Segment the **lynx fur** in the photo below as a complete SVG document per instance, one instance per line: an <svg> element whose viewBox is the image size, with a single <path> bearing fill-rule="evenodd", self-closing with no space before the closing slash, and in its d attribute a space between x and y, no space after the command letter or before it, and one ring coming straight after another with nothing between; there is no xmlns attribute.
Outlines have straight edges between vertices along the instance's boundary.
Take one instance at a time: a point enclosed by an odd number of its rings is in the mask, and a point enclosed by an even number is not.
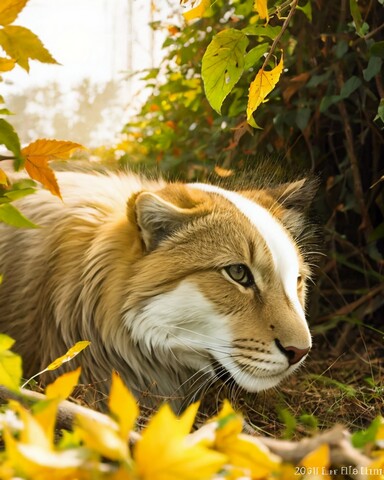
<svg viewBox="0 0 384 480"><path fill-rule="evenodd" d="M63 201L42 190L14 203L24 214L40 227L35 229L17 229L0 223L0 272L3 276L0 292L0 331L16 339L15 348L23 356L24 376L28 377L43 369L78 341L89 340L92 344L67 366L71 370L79 363L82 368L82 383L92 384L101 400L107 391L112 370L116 370L142 404L154 405L169 397L178 407L196 399L216 379L233 383L246 390L254 392L274 387L303 362L311 346L311 338L304 314L306 285L311 272L299 240L305 228L302 211L294 203L310 197L312 188L305 180L271 189L232 191L208 184L186 184L144 180L131 174L93 174L64 172L57 175Z"/></svg>

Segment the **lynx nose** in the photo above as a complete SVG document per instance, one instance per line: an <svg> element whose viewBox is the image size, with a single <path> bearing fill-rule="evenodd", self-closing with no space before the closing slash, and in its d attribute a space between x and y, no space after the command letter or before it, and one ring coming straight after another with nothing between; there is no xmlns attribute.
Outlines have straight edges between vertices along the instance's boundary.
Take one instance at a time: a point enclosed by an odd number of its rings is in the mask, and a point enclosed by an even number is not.
<svg viewBox="0 0 384 480"><path fill-rule="evenodd" d="M292 346L283 347L279 340L276 339L275 342L280 351L287 357L289 365L294 365L297 363L309 352L310 348L300 349L296 347Z"/></svg>

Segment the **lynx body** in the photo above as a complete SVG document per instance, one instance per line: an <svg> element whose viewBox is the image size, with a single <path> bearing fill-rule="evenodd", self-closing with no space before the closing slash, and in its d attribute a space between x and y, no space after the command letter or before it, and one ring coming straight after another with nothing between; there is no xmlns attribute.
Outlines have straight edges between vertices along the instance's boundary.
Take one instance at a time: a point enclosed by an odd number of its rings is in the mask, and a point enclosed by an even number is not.
<svg viewBox="0 0 384 480"><path fill-rule="evenodd" d="M107 175L63 172L57 175L64 201L43 190L16 202L16 206L41 228L16 229L0 223L0 272L3 276L0 292L0 331L14 337L16 350L23 356L25 377L37 373L79 340L90 340L91 346L77 357L68 368L82 364L82 382L93 384L103 395L107 390L112 370L117 370L132 391L142 403L151 404L170 396L178 406L196 399L215 378L234 382L240 387L253 392L273 387L300 365L311 347L311 338L304 314L306 283L310 272L298 240L305 227L303 216L294 202L308 198L306 182L301 181L271 189L232 191L208 184L186 184L144 180L131 174Z"/></svg>

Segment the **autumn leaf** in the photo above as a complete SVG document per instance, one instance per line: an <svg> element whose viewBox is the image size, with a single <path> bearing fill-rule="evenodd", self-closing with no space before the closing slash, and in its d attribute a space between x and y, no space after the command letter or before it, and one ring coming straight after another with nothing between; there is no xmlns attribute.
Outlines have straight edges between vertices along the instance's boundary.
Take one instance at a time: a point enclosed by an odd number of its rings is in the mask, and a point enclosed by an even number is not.
<svg viewBox="0 0 384 480"><path fill-rule="evenodd" d="M112 460L120 461L129 460L129 455L128 442L119 435L117 425L115 429L110 425L102 425L93 419L79 413L76 417L76 425L75 432L87 447Z"/></svg>
<svg viewBox="0 0 384 480"><path fill-rule="evenodd" d="M78 382L81 371L81 367L78 367L76 370L66 373L57 378L55 381L47 386L45 393L48 399L58 399L63 400L69 397Z"/></svg>
<svg viewBox="0 0 384 480"><path fill-rule="evenodd" d="M305 470L309 472L317 472L320 474L306 475L306 478L311 479L321 479L330 480L331 477L326 473L330 465L330 449L328 444L322 444L315 450L306 455L300 462L300 466L304 467Z"/></svg>
<svg viewBox="0 0 384 480"><path fill-rule="evenodd" d="M91 342L87 341L79 341L72 347L66 352L66 354L58 358L48 365L44 371L49 371L54 370L60 367L62 364L71 360L83 350L90 345Z"/></svg>
<svg viewBox="0 0 384 480"><path fill-rule="evenodd" d="M4 334L0 334L0 384L12 390L18 391L22 375L22 364L21 357L9 350L14 345L14 340L8 336Z"/></svg>
<svg viewBox="0 0 384 480"><path fill-rule="evenodd" d="M22 10L28 1L29 0L1 0L0 7L0 24L4 26L10 24L16 19L18 15Z"/></svg>
<svg viewBox="0 0 384 480"><path fill-rule="evenodd" d="M28 411L14 402L10 402L13 410L17 411L24 425L19 438L15 439L7 427L4 431L3 435L7 456L6 462L1 462L6 465L10 474L8 479L19 478L32 478L36 480L69 480L74 478L83 479L78 469L84 462L84 449L75 449L56 452L53 447L53 445L47 437L42 427Z"/></svg>
<svg viewBox="0 0 384 480"><path fill-rule="evenodd" d="M53 170L49 167L48 162L54 159L68 159L73 152L78 149L82 149L86 148L77 143L66 141L40 139L21 149L21 153L25 160L25 168L30 176L32 178L40 182L53 194L61 198L59 187L55 176Z"/></svg>
<svg viewBox="0 0 384 480"><path fill-rule="evenodd" d="M261 444L255 438L242 434L243 422L242 417L235 413L228 401L225 401L221 410L216 420L218 425L216 433L215 446L216 450L225 454L228 458L229 464L239 471L241 476L250 475L253 480L264 478L268 476L279 469L280 465L279 459L271 453Z"/></svg>
<svg viewBox="0 0 384 480"><path fill-rule="evenodd" d="M6 174L1 168L0 171L0 185L7 185L8 183L8 179Z"/></svg>
<svg viewBox="0 0 384 480"><path fill-rule="evenodd" d="M15 66L16 62L15 60L11 58L7 58L1 57L0 60L0 72L6 72L12 70Z"/></svg>
<svg viewBox="0 0 384 480"><path fill-rule="evenodd" d="M255 0L254 7L254 9L258 14L261 19L265 19L267 24L269 21L269 17L267 4L267 0Z"/></svg>
<svg viewBox="0 0 384 480"><path fill-rule="evenodd" d="M112 381L108 403L109 405L109 409L119 425L121 437L125 440L127 440L129 436L129 432L133 429L137 416L138 418L139 411L136 400L128 390L118 374L114 372L112 377Z"/></svg>
<svg viewBox="0 0 384 480"><path fill-rule="evenodd" d="M228 95L239 80L244 70L244 62L245 52L249 42L248 38L243 32L230 28L223 31L214 36L211 42L207 48L202 60L202 75L206 96L212 108L220 114L223 101Z"/></svg>
<svg viewBox="0 0 384 480"><path fill-rule="evenodd" d="M3 49L10 57L15 59L18 64L28 72L29 72L29 60L32 59L45 63L57 64L58 63L44 46L40 39L35 34L25 27L10 25L6 26L0 30L0 45Z"/></svg>
<svg viewBox="0 0 384 480"><path fill-rule="evenodd" d="M279 79L283 70L283 57L282 55L280 62L273 70L265 71L262 67L257 74L254 81L250 85L248 102L247 109L247 120L250 125L257 127L252 115L262 102L264 102L268 94L273 90Z"/></svg>
<svg viewBox="0 0 384 480"><path fill-rule="evenodd" d="M168 405L164 405L152 418L134 448L134 457L138 475L141 480L201 480L210 479L223 467L227 460L225 455L199 444L191 445L187 442L187 436L191 429L199 405L193 404L184 412L180 418L176 417Z"/></svg>
<svg viewBox="0 0 384 480"><path fill-rule="evenodd" d="M47 386L45 392L47 399L39 402L33 406L34 419L41 425L50 444L53 444L55 431L54 432L56 421L57 411L59 403L70 395L72 391L77 384L81 370L80 368L64 374L59 377L52 383Z"/></svg>
<svg viewBox="0 0 384 480"><path fill-rule="evenodd" d="M45 372L54 370L58 368L63 364L71 360L83 350L90 345L90 341L79 341L72 347L62 356L56 359L43 370L37 373L28 379L22 386L23 389L31 380Z"/></svg>
<svg viewBox="0 0 384 480"><path fill-rule="evenodd" d="M209 8L212 0L200 0L200 1L197 6L194 7L188 11L184 13L183 12L184 20L189 21L200 18L204 15L205 11Z"/></svg>
<svg viewBox="0 0 384 480"><path fill-rule="evenodd" d="M215 173L220 177L225 178L232 176L235 172L234 170L226 169L216 165L214 168Z"/></svg>

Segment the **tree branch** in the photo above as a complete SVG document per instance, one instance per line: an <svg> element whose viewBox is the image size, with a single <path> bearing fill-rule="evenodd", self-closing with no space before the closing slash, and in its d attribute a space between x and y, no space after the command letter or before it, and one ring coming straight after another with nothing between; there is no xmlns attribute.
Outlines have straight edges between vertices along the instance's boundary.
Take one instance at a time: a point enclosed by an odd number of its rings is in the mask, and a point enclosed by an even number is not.
<svg viewBox="0 0 384 480"><path fill-rule="evenodd" d="M298 4L298 0L293 0L291 3L291 7L290 11L285 20L281 29L281 30L274 40L270 49L263 63L261 70L264 70L273 54L275 50L277 45L288 26L290 22L290 21L294 14L297 6Z"/></svg>

